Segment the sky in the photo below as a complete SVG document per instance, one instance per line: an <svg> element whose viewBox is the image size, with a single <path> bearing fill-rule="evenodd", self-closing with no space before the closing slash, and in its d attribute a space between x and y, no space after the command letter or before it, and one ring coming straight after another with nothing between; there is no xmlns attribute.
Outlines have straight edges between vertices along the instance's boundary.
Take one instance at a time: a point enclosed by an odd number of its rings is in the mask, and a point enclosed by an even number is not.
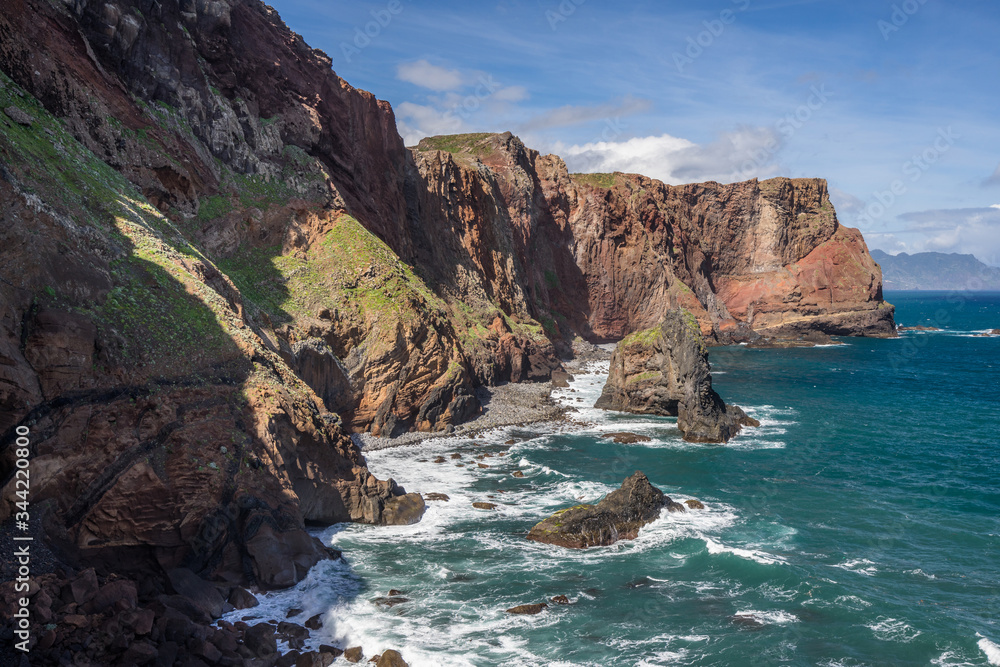
<svg viewBox="0 0 1000 667"><path fill-rule="evenodd" d="M674 184L714 180L724 183L777 176L826 178L842 224L862 229L870 247L893 253L931 251L972 253L986 263L1000 266L1000 3L995 0L666 0L655 2L610 2L606 0L375 1L269 0L292 29L333 58L335 71L353 85L390 102L407 145L436 134L514 131L530 148L563 156L572 172L636 172Z"/></svg>

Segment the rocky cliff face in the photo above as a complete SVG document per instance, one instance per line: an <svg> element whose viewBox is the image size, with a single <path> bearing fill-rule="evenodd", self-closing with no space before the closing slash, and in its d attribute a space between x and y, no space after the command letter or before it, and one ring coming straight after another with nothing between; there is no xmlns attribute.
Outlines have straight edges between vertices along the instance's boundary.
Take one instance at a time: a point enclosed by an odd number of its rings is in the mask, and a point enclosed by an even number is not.
<svg viewBox="0 0 1000 667"><path fill-rule="evenodd" d="M6 516L9 512L12 428L32 427L40 501L50 501L53 535L77 559L125 548L138 567L184 564L208 577L253 578L265 585L286 585L323 554L301 529L305 522L410 520L420 511L391 483L373 479L346 431L445 430L479 412L475 385L550 378L574 335L601 342L652 326L676 303L689 309L712 341L803 330L882 336L891 330L892 310L881 301L880 276L858 233L838 225L822 180L789 180L673 187L635 175L570 175L559 157L538 155L509 134L429 138L411 152L402 145L390 106L338 78L329 59L286 28L274 10L255 0L118 0L106 3L5 0L0 17L0 196L3 207L0 336L0 407ZM263 544L292 545L267 558Z"/></svg>
<svg viewBox="0 0 1000 667"><path fill-rule="evenodd" d="M669 310L658 327L630 335L619 344L612 356L608 381L595 407L616 411L678 417L678 427L686 441L710 443L727 442L745 426L759 426L759 422L749 417L739 407L726 405L713 389L705 344L698 324L692 313L679 309Z"/></svg>
<svg viewBox="0 0 1000 667"><path fill-rule="evenodd" d="M714 183L673 187L635 174L570 174L558 156L541 156L508 134L441 137L425 140L417 148L418 166L426 182L448 181L449 174L426 168L428 151L443 150L453 154L448 159L466 165L465 179L478 172L503 196L494 200L507 209L516 257L523 269L530 313L542 321L552 321L552 330L576 332L592 340L611 341L655 325L674 304L694 312L704 333L713 343L752 339L755 333L776 338L816 331L834 335L893 336L893 309L882 301L880 269L872 259L859 232L839 225L823 179L777 179L722 185ZM451 211L471 217L482 213L463 202L445 197Z"/></svg>

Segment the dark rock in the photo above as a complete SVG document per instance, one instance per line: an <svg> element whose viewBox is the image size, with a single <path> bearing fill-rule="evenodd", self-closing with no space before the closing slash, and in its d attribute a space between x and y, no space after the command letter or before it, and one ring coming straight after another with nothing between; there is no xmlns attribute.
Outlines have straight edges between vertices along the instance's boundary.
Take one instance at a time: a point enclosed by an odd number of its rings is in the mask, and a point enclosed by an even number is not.
<svg viewBox="0 0 1000 667"><path fill-rule="evenodd" d="M277 633L284 638L294 638L301 639L308 638L309 634L307 629L300 625L285 621L287 622L279 622L277 628Z"/></svg>
<svg viewBox="0 0 1000 667"><path fill-rule="evenodd" d="M536 604L529 604L516 606L505 611L508 613L518 615L534 615L538 614L548 606L546 603L540 603Z"/></svg>
<svg viewBox="0 0 1000 667"><path fill-rule="evenodd" d="M486 469L490 468L490 466L486 464L482 463L477 463L478 468L482 469Z"/></svg>
<svg viewBox="0 0 1000 667"><path fill-rule="evenodd" d="M244 645L255 655L259 657L267 657L277 652L277 641L275 637L275 628L265 623L261 623L248 628L244 633Z"/></svg>
<svg viewBox="0 0 1000 667"><path fill-rule="evenodd" d="M523 472L519 470L517 471L512 472L512 476L516 478L522 478L525 476Z"/></svg>
<svg viewBox="0 0 1000 667"><path fill-rule="evenodd" d="M706 345L697 321L691 313L681 308L668 311L658 328L639 332L624 339L617 347L612 357L608 381L595 407L616 411L677 417L677 424L685 440L692 442L715 443L727 442L745 426L760 425L735 406L727 406L713 389Z"/></svg>
<svg viewBox="0 0 1000 667"><path fill-rule="evenodd" d="M293 650L280 656L275 664L275 667L297 667L298 660L303 656L298 650Z"/></svg>
<svg viewBox="0 0 1000 667"><path fill-rule="evenodd" d="M459 459L461 458L461 454L456 452L457 453L452 453L450 457L452 459Z"/></svg>
<svg viewBox="0 0 1000 667"><path fill-rule="evenodd" d="M304 623L305 627L311 630L318 630L323 627L322 618L322 614L317 614L310 618Z"/></svg>
<svg viewBox="0 0 1000 667"><path fill-rule="evenodd" d="M372 602L378 606L388 608L404 603L409 602L409 599L401 596L392 596L388 597L379 597L372 600Z"/></svg>
<svg viewBox="0 0 1000 667"><path fill-rule="evenodd" d="M345 650L343 654L344 658L349 662L354 663L360 662L363 658L363 652L362 647L350 647Z"/></svg>
<svg viewBox="0 0 1000 667"><path fill-rule="evenodd" d="M134 609L138 603L138 594L134 581L119 579L103 585L87 606L90 611L100 613L117 605L122 609Z"/></svg>
<svg viewBox="0 0 1000 667"><path fill-rule="evenodd" d="M699 501L695 499L690 499L683 502L688 508L692 509L696 509L700 510L705 508L704 504Z"/></svg>
<svg viewBox="0 0 1000 667"><path fill-rule="evenodd" d="M556 595L549 600L556 605L569 605L571 600L565 595Z"/></svg>
<svg viewBox="0 0 1000 667"><path fill-rule="evenodd" d="M404 593L406 592L395 589L390 589L388 593L389 596L398 596L406 594Z"/></svg>
<svg viewBox="0 0 1000 667"><path fill-rule="evenodd" d="M332 654L335 658L338 657L344 653L342 649L328 645L320 645L319 650L322 653L328 653Z"/></svg>
<svg viewBox="0 0 1000 667"><path fill-rule="evenodd" d="M233 605L235 609L247 609L259 606L260 603L254 595L244 588L236 585L230 594L228 601Z"/></svg>
<svg viewBox="0 0 1000 667"><path fill-rule="evenodd" d="M483 502L473 502L472 504L474 508L485 510L496 510L497 505L493 503Z"/></svg>
<svg viewBox="0 0 1000 667"><path fill-rule="evenodd" d="M603 435L602 438L613 438L614 443L623 444L633 444L639 442L650 442L651 438L633 433L623 432L616 432Z"/></svg>
<svg viewBox="0 0 1000 667"><path fill-rule="evenodd" d="M329 345L323 340L314 338L292 344L293 362L296 373L320 396L329 412L337 413L349 411L354 405L354 396L347 370L335 355Z"/></svg>
<svg viewBox="0 0 1000 667"><path fill-rule="evenodd" d="M208 641L203 639L192 638L188 643L188 649L191 654L198 656L202 658L209 663L215 663L222 657L222 653L215 645Z"/></svg>
<svg viewBox="0 0 1000 667"><path fill-rule="evenodd" d="M425 493L424 497L426 501L444 501L446 502L450 500L449 496L447 494L439 493Z"/></svg>
<svg viewBox="0 0 1000 667"><path fill-rule="evenodd" d="M437 464L445 463L446 459L442 456L438 456L432 461Z"/></svg>
<svg viewBox="0 0 1000 667"><path fill-rule="evenodd" d="M906 326L898 327L897 331L904 332L912 331L933 332L937 332L942 330L936 327L930 326L916 325L918 326Z"/></svg>
<svg viewBox="0 0 1000 667"><path fill-rule="evenodd" d="M70 584L70 589L73 601L78 605L83 605L95 597L98 592L99 588L97 577L94 569L90 568L78 575Z"/></svg>
<svg viewBox="0 0 1000 667"><path fill-rule="evenodd" d="M168 572L168 577L172 586L177 593L187 598L204 611L212 618L217 618L225 612L225 600L214 585L202 579L188 568L177 568Z"/></svg>
<svg viewBox="0 0 1000 667"><path fill-rule="evenodd" d="M286 611L286 618L290 618L297 615L301 614L304 610L297 608L292 608Z"/></svg>
<svg viewBox="0 0 1000 667"><path fill-rule="evenodd" d="M376 667L410 667L403 659L400 653L394 650L386 650L381 655L376 663Z"/></svg>
<svg viewBox="0 0 1000 667"><path fill-rule="evenodd" d="M321 651L312 651L301 654L295 663L295 667L327 667L334 662L339 655L343 652L335 648L336 653L329 651L324 651L321 647Z"/></svg>
<svg viewBox="0 0 1000 667"><path fill-rule="evenodd" d="M152 643L142 640L131 642L125 652L122 656L122 660L127 664L144 665L151 663L158 655L158 650Z"/></svg>
<svg viewBox="0 0 1000 667"><path fill-rule="evenodd" d="M526 539L571 548L585 548L612 544L620 539L635 539L640 528L659 517L662 509L673 501L650 483L643 473L637 472L624 481L620 488L610 493L596 505L585 504L558 511L551 517L536 524L527 535Z"/></svg>

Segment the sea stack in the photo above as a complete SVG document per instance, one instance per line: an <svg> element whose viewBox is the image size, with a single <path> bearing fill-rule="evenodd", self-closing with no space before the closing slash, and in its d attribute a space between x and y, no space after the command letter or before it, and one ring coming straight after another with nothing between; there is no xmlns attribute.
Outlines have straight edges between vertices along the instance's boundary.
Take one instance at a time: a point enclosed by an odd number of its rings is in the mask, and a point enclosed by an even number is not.
<svg viewBox="0 0 1000 667"><path fill-rule="evenodd" d="M759 426L759 422L749 417L741 408L727 405L713 389L706 345L695 317L683 308L668 311L659 327L634 333L620 342L612 356L608 380L595 407L624 412L678 417L678 426L687 442L726 443L745 426Z"/></svg>

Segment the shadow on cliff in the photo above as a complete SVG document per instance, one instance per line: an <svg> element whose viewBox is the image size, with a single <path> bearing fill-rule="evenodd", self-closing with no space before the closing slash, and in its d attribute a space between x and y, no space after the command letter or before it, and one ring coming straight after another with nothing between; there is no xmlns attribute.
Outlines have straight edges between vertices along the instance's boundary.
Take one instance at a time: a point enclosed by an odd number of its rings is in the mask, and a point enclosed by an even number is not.
<svg viewBox="0 0 1000 667"><path fill-rule="evenodd" d="M4 350L20 350L10 361L19 367L23 396L35 396L16 407L0 440L0 474L5 490L0 519L9 519L13 511L14 448L18 427L28 428L32 472L31 521L42 528L51 550L72 567L95 567L101 575L122 574L136 578L144 597L172 591L166 572L185 567L208 579L238 581L274 588L295 584L318 559L330 556L304 530L302 512L282 486L283 471L257 436L284 418L280 410L262 411L262 395L285 392L273 359L245 339L238 345L242 324L234 309L211 308L194 293L216 300L207 287L224 282L214 269L187 253L183 262L162 265L146 258L163 255L136 247L125 234L113 234L117 258L107 262L85 244L76 244L51 216L31 212L7 183L0 184L6 231L0 234L6 266L25 264L13 254L41 247L19 287L0 282L0 300L13 306L20 330L2 330ZM57 564L42 560L33 576Z"/></svg>

